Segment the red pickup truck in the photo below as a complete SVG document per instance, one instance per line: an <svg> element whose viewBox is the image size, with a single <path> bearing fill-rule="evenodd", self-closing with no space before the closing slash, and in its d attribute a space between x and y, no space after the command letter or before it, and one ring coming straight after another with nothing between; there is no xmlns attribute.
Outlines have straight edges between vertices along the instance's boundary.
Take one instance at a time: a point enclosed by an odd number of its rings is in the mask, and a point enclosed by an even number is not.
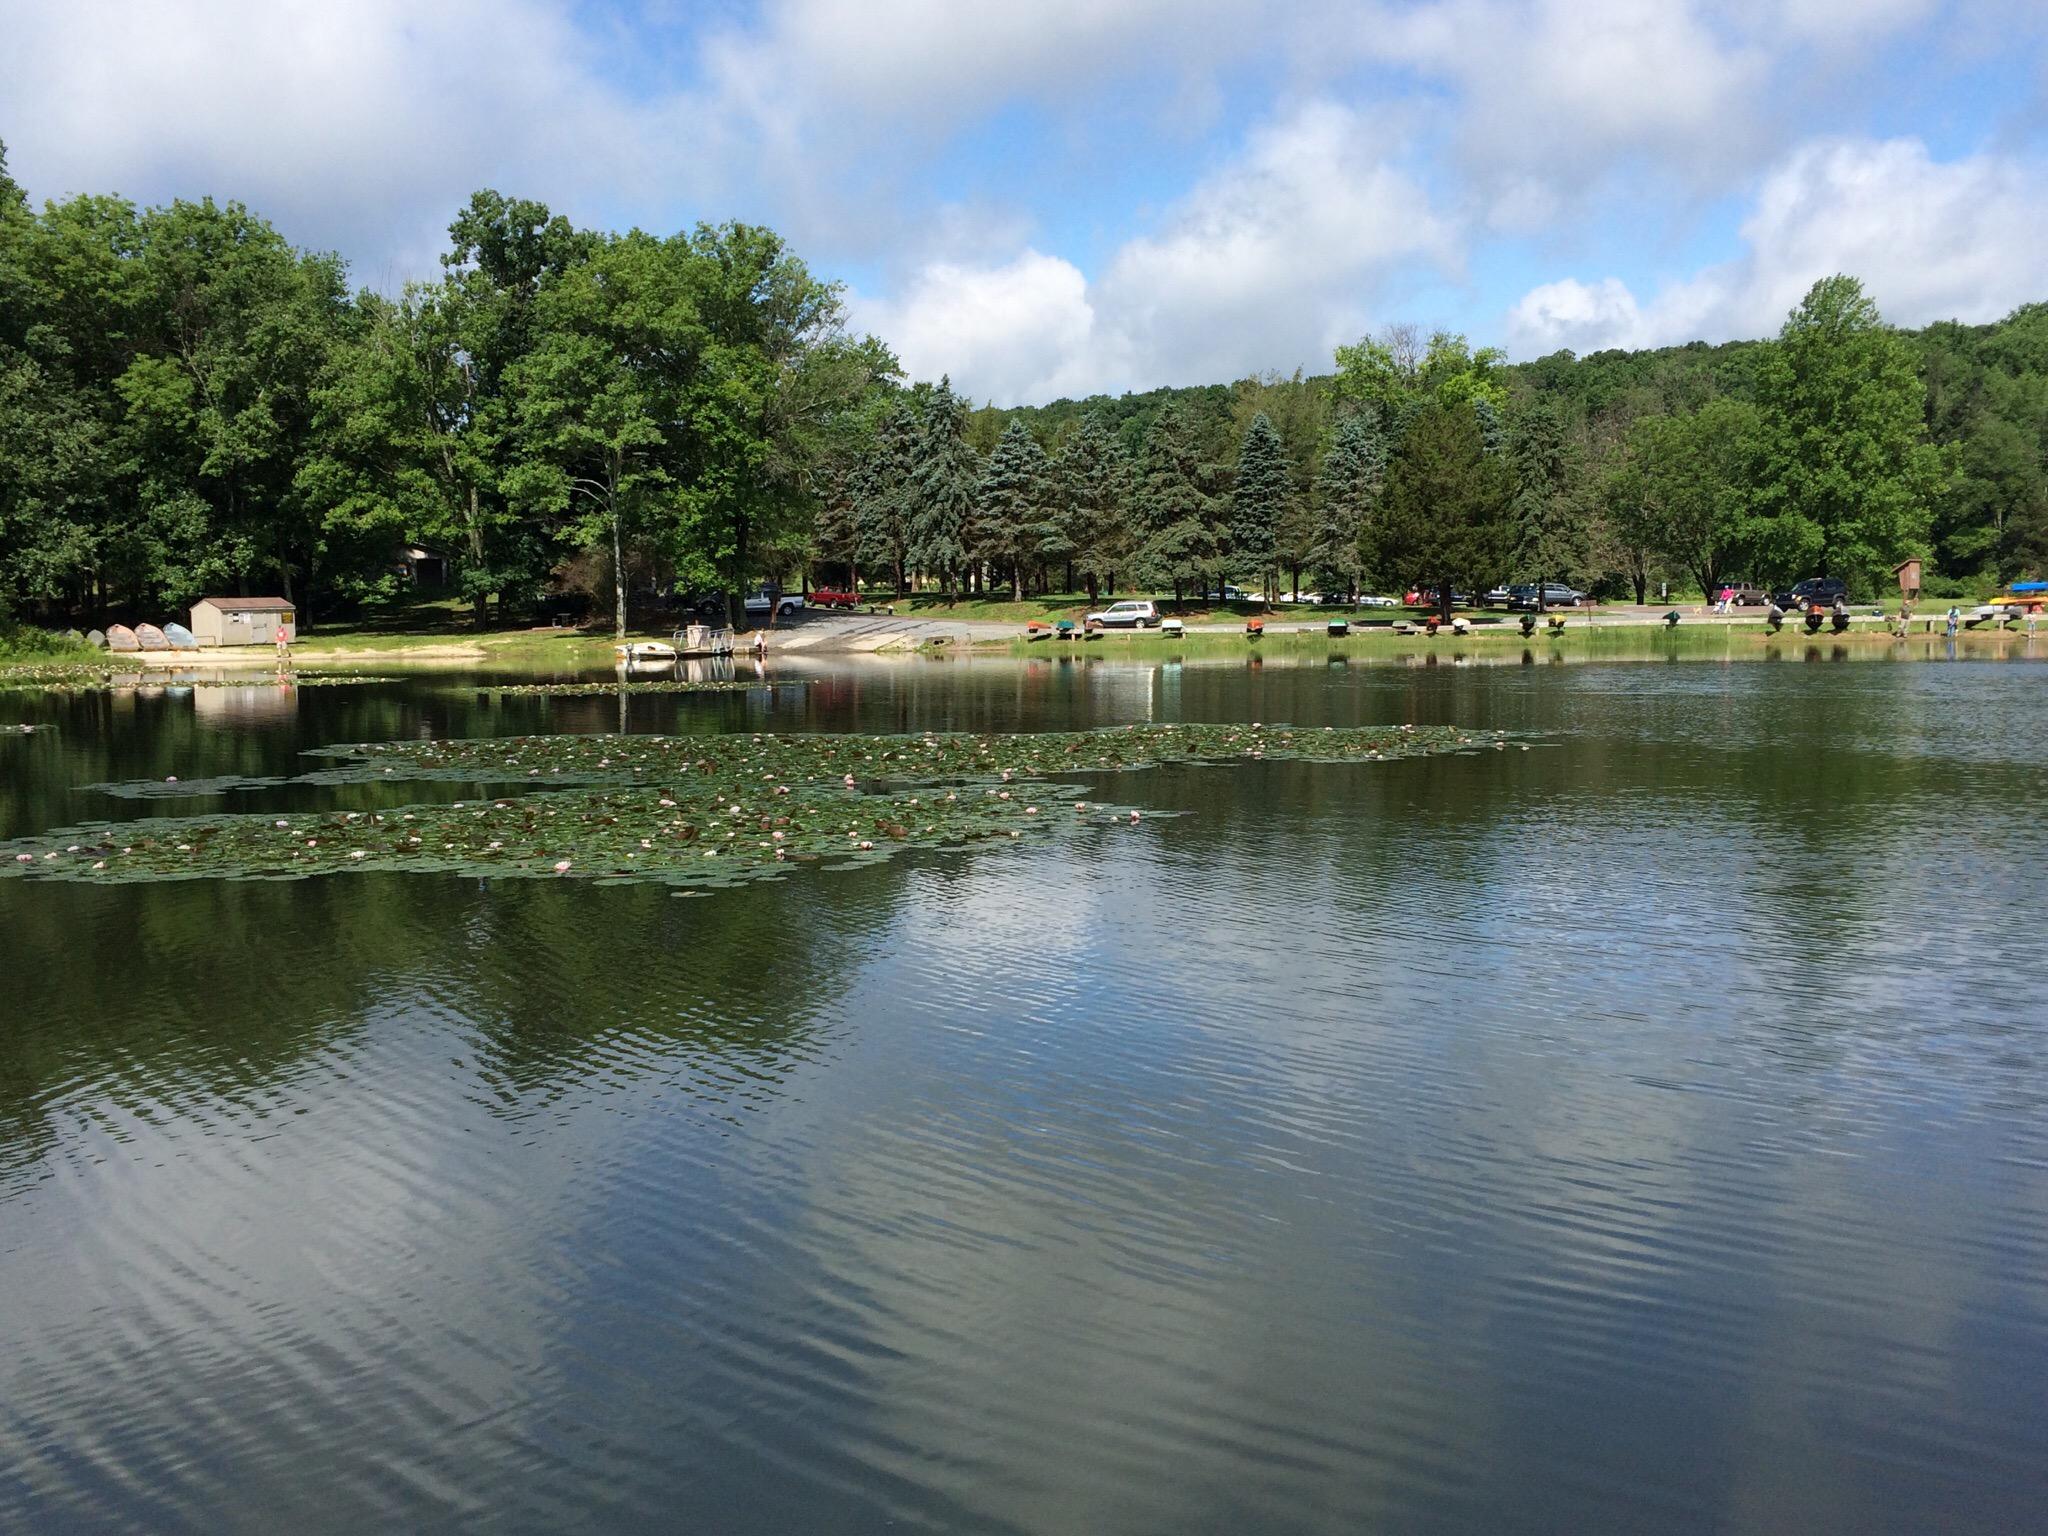
<svg viewBox="0 0 2048 1536"><path fill-rule="evenodd" d="M814 607L852 609L858 606L860 599L855 592L833 589L814 589L808 594L807 603Z"/></svg>

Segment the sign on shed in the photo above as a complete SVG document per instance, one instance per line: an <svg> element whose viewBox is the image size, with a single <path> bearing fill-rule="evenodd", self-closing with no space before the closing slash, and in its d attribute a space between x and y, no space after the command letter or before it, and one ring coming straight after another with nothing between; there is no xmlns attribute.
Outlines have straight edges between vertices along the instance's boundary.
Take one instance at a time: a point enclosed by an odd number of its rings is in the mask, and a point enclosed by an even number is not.
<svg viewBox="0 0 2048 1536"><path fill-rule="evenodd" d="M296 641L295 608L289 600L273 597L204 597L192 606L190 629L200 646L264 645L274 642L278 628L283 627L287 641Z"/></svg>

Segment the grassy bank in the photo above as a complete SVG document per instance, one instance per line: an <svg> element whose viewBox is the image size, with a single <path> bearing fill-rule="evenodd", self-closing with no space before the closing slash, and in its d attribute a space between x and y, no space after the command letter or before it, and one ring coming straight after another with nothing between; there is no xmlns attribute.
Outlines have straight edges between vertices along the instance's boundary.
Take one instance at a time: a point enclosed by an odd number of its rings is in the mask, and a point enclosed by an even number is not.
<svg viewBox="0 0 2048 1536"><path fill-rule="evenodd" d="M0 623L0 667L74 661L92 658L99 654L92 646L58 633L27 625Z"/></svg>

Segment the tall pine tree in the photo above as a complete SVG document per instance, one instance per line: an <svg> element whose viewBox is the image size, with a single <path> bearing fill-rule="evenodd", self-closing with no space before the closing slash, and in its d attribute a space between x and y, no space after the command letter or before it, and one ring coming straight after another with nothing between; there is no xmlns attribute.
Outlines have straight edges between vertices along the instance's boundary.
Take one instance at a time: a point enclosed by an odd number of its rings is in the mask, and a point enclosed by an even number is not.
<svg viewBox="0 0 2048 1536"><path fill-rule="evenodd" d="M1003 432L983 470L977 494L976 525L981 530L976 555L1008 570L1013 601L1023 598L1023 565L1037 557L1041 533L1049 512L1058 508L1048 457L1022 422L1013 419Z"/></svg>
<svg viewBox="0 0 2048 1536"><path fill-rule="evenodd" d="M956 595L967 566L966 529L973 512L978 476L974 453L965 436L967 410L963 401L951 391L949 378L943 378L925 405L913 450L907 494L908 559L914 567L935 580L948 596Z"/></svg>
<svg viewBox="0 0 2048 1536"><path fill-rule="evenodd" d="M1552 402L1540 396L1518 414L1509 452L1516 484L1513 508L1513 568L1524 580L1542 583L1555 580L1566 581L1579 572L1588 559L1588 535L1582 506L1575 492L1574 455L1561 418Z"/></svg>
<svg viewBox="0 0 2048 1536"><path fill-rule="evenodd" d="M1205 488L1208 478L1193 431L1180 407L1171 404L1161 411L1147 434L1139 502L1144 533L1137 559L1144 578L1171 586L1178 606L1187 587L1200 583L1214 567L1217 557L1217 499Z"/></svg>
<svg viewBox="0 0 2048 1536"><path fill-rule="evenodd" d="M1376 564L1382 574L1436 589L1442 617L1450 618L1452 591L1491 579L1506 551L1513 478L1502 456L1485 452L1478 417L1466 406L1431 403L1416 414L1390 467L1383 510L1375 530Z"/></svg>
<svg viewBox="0 0 2048 1536"><path fill-rule="evenodd" d="M848 482L855 530L854 551L859 563L869 568L885 568L891 573L896 594L905 596L909 540L908 519L908 493L919 421L908 405L899 403L882 418L874 441L858 459Z"/></svg>
<svg viewBox="0 0 2048 1536"><path fill-rule="evenodd" d="M1099 417L1091 416L1066 444L1057 463L1065 542L1071 549L1070 558L1085 577L1090 605L1098 602L1102 583L1129 565L1138 540L1135 472L1121 442L1106 429Z"/></svg>
<svg viewBox="0 0 2048 1536"><path fill-rule="evenodd" d="M1355 599L1364 573L1363 547L1383 488L1387 455L1377 407L1370 405L1348 412L1340 418L1317 477L1313 528L1306 560L1315 583L1327 594L1338 590Z"/></svg>
<svg viewBox="0 0 2048 1536"><path fill-rule="evenodd" d="M1263 598L1270 603L1274 595L1278 557L1276 534L1293 495L1283 443L1264 412L1255 416L1241 446L1231 506L1230 531L1230 555L1240 569L1254 572Z"/></svg>

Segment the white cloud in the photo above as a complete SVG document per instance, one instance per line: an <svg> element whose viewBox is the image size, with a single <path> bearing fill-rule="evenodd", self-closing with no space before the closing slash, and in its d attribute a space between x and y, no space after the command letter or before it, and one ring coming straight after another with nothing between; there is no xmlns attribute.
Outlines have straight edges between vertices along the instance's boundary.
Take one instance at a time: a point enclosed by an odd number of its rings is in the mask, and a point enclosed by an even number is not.
<svg viewBox="0 0 2048 1536"><path fill-rule="evenodd" d="M1645 317L1631 289L1618 278L1609 277L1590 284L1570 277L1536 287L1516 303L1508 317L1509 338L1517 356L1525 358L1544 355L1566 347L1580 354L1615 347L1631 348L1655 344L1646 340Z"/></svg>
<svg viewBox="0 0 2048 1536"><path fill-rule="evenodd" d="M1567 345L1581 352L1608 346L1643 347L1700 338L1714 340L1773 333L1815 280L1839 271L1857 276L1891 322L1912 326L1949 318L1975 322L1993 319L2048 290L2048 170L2040 162L1987 153L1941 163L1918 139L1837 140L1802 145L1766 177L1742 229L1744 255L1667 285L1645 303L1616 277L1589 284L1572 277L1533 288L1509 311L1509 335L1517 356L1534 356Z"/></svg>
<svg viewBox="0 0 2048 1536"><path fill-rule="evenodd" d="M1833 41L1881 36L1927 18L1936 8L1936 0L1764 0L1761 12L1755 19L1760 27L1776 26L1795 36Z"/></svg>
<svg viewBox="0 0 2048 1536"><path fill-rule="evenodd" d="M1237 160L1195 187L1158 234L1129 241L1113 258L1100 284L1100 299L1133 359L1148 365L1148 383L1185 382L1232 377L1264 367L1322 364L1335 341L1352 339L1364 325L1375 287L1406 263L1453 269L1460 258L1452 231L1434 212L1420 184L1388 162L1384 125L1335 102L1318 101L1253 132Z"/></svg>
<svg viewBox="0 0 2048 1536"><path fill-rule="evenodd" d="M1361 46L1370 54L1455 83L1463 97L1456 123L1466 158L1483 183L1499 168L1512 172L1540 166L1547 181L1566 175L1582 183L1611 156L1658 155L1690 164L1719 161L1746 135L1747 109L1768 76L1768 55L1751 43L1727 38L1677 0L1445 0L1441 4L1375 15L1361 30Z"/></svg>
<svg viewBox="0 0 2048 1536"><path fill-rule="evenodd" d="M430 6L375 0L340 6L260 0L194 0L145 6L83 0L62 6L0 0L0 35L9 38L8 145L16 176L40 197L113 190L147 201L202 194L245 201L301 242L357 254L370 282L431 271L449 219L471 191L491 182L593 217L600 199L634 197L657 173L671 186L680 176L664 146L681 138L692 107L682 98L630 104L608 84L588 41L563 12L541 0L449 0Z"/></svg>
<svg viewBox="0 0 2048 1536"><path fill-rule="evenodd" d="M1007 403L1086 393L1105 360L1098 349L1094 309L1081 271L1066 260L1029 250L1001 265L973 266L943 260L923 267L896 299L853 299L849 307L853 325L889 340L911 378L934 379L948 373L965 394Z"/></svg>
<svg viewBox="0 0 2048 1536"><path fill-rule="evenodd" d="M708 24L682 3L673 29L556 0L152 0L0 0L12 169L37 197L114 189L147 201L204 194L244 199L302 244L341 248L374 285L433 272L449 217L482 184L540 198L587 224L741 216L776 224L821 271L881 268L854 316L893 341L916 373L949 372L976 393L1014 399L1326 364L1330 345L1390 316L1419 275L1457 285L1469 251L1501 230L1575 240L1635 210L1634 242L1655 240L1783 156L1761 184L1741 260L1639 295L1615 280L1547 282L1514 309L1517 349L1771 328L1817 266L1865 272L1889 313L1980 312L2020 296L2012 275L2041 244L2025 165L1992 157L1932 165L1924 149L1832 140L1783 158L1792 122L1815 118L1880 39L1926 20L1936 0L1063 0L1003 8L929 0L766 0ZM1226 164L1168 181L1159 166L1220 125L1249 91L1271 104ZM1020 197L1069 173L1089 197Z"/></svg>
<svg viewBox="0 0 2048 1536"><path fill-rule="evenodd" d="M1033 250L1005 263L932 262L921 269L894 303L857 302L854 319L895 344L913 376L931 376L945 367L968 392L1010 403L1088 392L1232 378L1270 367L1323 366L1333 345L1367 328L1374 294L1409 266L1440 272L1457 267L1457 242L1417 182L1385 161L1386 135L1373 121L1341 105L1321 100L1251 132L1240 154L1172 207L1158 232L1126 241L1091 285L1072 264Z"/></svg>
<svg viewBox="0 0 2048 1536"><path fill-rule="evenodd" d="M823 115L848 106L888 119L977 113L1021 96L1063 95L1082 84L1142 63L1210 54L1220 41L1210 21L1264 6L1239 0L1044 0L1021 6L962 5L949 0L777 0L752 31L727 33L711 45L712 74L734 98L758 102L767 111Z"/></svg>

